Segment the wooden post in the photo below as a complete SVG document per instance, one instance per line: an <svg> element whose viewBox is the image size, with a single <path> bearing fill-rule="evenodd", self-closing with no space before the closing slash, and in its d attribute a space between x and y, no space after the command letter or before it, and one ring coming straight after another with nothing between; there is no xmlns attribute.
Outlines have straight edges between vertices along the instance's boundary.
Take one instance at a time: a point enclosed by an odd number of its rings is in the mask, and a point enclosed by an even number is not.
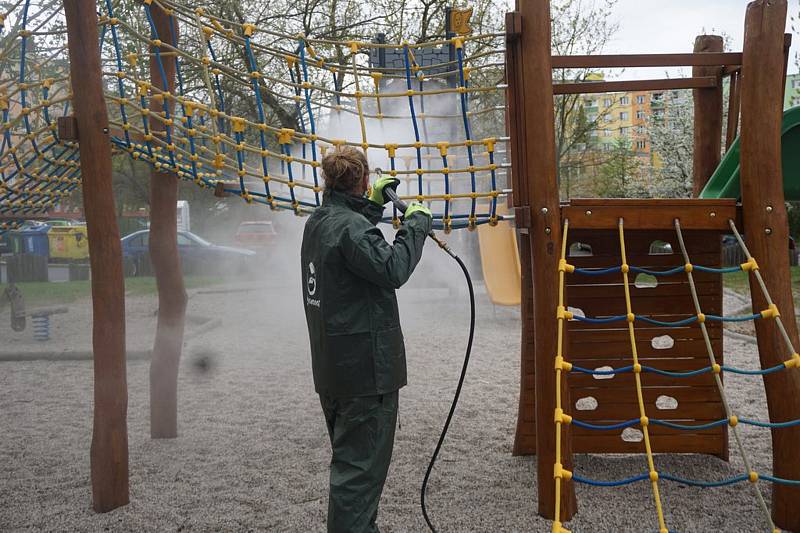
<svg viewBox="0 0 800 533"><path fill-rule="evenodd" d="M738 130L740 109L740 93L739 86L740 72L733 72L730 77L729 93L728 116L726 135L726 151L730 149L738 134Z"/></svg>
<svg viewBox="0 0 800 533"><path fill-rule="evenodd" d="M532 278L534 291L535 394L536 439L538 490L539 495L538 510L540 515L552 519L554 514L555 494L553 471L555 460L555 380L554 363L557 343L558 267L562 235L557 170L551 56L551 25L549 0L518 0L517 8L521 16L520 48L522 57L522 89L525 96L525 113L521 124L525 131L524 159L526 167L521 170L523 179L528 180L527 204L530 208L530 243L533 272ZM562 483L561 508L561 519L566 522L575 512L574 485L570 482ZM565 428L563 443L563 466L569 470L572 466L571 441L569 431ZM564 406L571 405L568 390L564 382Z"/></svg>
<svg viewBox="0 0 800 533"><path fill-rule="evenodd" d="M151 171L150 190L150 207L151 219L149 244L151 260L158 288L159 308L157 328L150 370L150 398L151 438L177 438L177 384L179 365L183 342L187 301L177 244L177 175L154 168ZM150 71L152 85L174 95L176 65L174 56L165 47L161 48L161 61L166 79L162 79L161 71L154 53L156 48L151 47ZM175 19L174 36L170 17L159 4L154 3L150 6L153 22L159 39L164 43L175 45L179 29ZM153 113L163 113L165 104L173 115L174 100L151 98L150 108ZM154 134L165 129L164 124L158 120L151 120L150 125Z"/></svg>
<svg viewBox="0 0 800 533"><path fill-rule="evenodd" d="M746 17L743 67L741 81L742 132L741 137L741 180L745 237L750 251L759 263L763 277L773 300L782 314L781 318L794 345L798 348L798 334L791 287L788 253L788 225L784 201L781 150L784 56L784 30L787 13L787 0L757 0L749 4ZM764 377L770 420L775 423L800 418L800 371L789 370ZM800 480L800 427L772 430L774 475L781 478ZM777 526L790 531L800 531L800 513L797 508L800 497L800 487L791 487L775 484L772 488L772 513ZM755 325L762 368L772 367L788 359L789 354L773 320L758 320ZM766 302L751 274L751 289L754 311L766 309Z"/></svg>
<svg viewBox="0 0 800 533"><path fill-rule="evenodd" d="M525 101L522 77L523 66L521 44L521 16L518 11L506 14L506 28L507 36L506 51L507 101L507 117L508 131L512 144L511 149L513 194L511 198L513 204L520 261L521 321L520 385L518 415L513 450L513 455L523 455L534 454L536 450L535 393L534 378L535 374L534 307L531 255L529 237L529 216L526 153L526 132L522 122L525 115Z"/></svg>
<svg viewBox="0 0 800 533"><path fill-rule="evenodd" d="M93 432L90 456L93 508L98 512L110 511L129 502L127 415L124 284L120 238L117 224L112 185L111 147L108 132L108 118L103 87L95 0L64 0L67 27L73 101L79 140L83 198L88 235L92 281L94 376L94 409Z"/></svg>
<svg viewBox="0 0 800 533"><path fill-rule="evenodd" d="M722 66L694 66L692 72L692 77L717 77L719 83L714 88L694 89L694 148L693 171L693 197L698 196L719 165L721 154L721 144L723 113L723 95L721 79ZM714 35L701 35L696 38L694 49L694 53L721 53L724 49L723 37Z"/></svg>

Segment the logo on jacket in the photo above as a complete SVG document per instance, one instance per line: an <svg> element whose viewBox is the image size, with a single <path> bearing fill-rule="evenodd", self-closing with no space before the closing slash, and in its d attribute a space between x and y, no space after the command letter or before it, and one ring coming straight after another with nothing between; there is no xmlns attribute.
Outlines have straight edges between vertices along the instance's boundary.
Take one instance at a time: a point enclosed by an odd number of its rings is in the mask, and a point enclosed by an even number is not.
<svg viewBox="0 0 800 533"><path fill-rule="evenodd" d="M307 288L309 297L315 294L317 286L316 282L316 278L315 267L313 263L314 262L310 262L308 268Z"/></svg>
<svg viewBox="0 0 800 533"><path fill-rule="evenodd" d="M313 263L314 262L310 262L308 268L307 286L307 290L308 294L306 298L306 305L321 308L321 303L319 299L314 299L310 298L315 294L317 287L315 267Z"/></svg>

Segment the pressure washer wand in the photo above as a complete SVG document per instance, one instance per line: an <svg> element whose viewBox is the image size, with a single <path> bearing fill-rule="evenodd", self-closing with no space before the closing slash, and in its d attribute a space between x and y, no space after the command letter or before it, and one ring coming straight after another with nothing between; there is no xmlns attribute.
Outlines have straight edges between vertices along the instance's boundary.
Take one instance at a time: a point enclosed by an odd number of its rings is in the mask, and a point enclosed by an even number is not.
<svg viewBox="0 0 800 533"><path fill-rule="evenodd" d="M394 189L390 187L385 187L383 193L393 204L396 209L405 215L408 205L402 200L401 200ZM449 247L446 242L438 238L438 237L432 229L428 235L440 248L453 258L456 259L457 257L453 251Z"/></svg>

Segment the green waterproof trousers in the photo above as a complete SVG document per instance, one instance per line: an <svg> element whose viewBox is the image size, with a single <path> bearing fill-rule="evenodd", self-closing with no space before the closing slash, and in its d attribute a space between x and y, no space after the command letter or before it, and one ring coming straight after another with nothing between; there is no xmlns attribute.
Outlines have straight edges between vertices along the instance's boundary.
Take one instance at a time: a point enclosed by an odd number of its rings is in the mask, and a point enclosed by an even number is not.
<svg viewBox="0 0 800 533"><path fill-rule="evenodd" d="M346 398L331 398L324 395L320 397L332 448L332 456L330 470L330 487L327 526L328 533L379 533L376 521L379 503L392 455L398 409L398 390L383 395Z"/></svg>

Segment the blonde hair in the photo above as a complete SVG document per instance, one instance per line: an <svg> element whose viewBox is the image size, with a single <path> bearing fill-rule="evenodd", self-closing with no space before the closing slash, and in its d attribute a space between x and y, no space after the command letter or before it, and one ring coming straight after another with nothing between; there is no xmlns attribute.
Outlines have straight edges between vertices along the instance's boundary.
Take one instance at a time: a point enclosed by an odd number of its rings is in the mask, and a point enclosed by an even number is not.
<svg viewBox="0 0 800 533"><path fill-rule="evenodd" d="M324 156L321 162L322 171L326 189L349 193L355 191L369 170L368 162L363 152L352 146L339 146Z"/></svg>

